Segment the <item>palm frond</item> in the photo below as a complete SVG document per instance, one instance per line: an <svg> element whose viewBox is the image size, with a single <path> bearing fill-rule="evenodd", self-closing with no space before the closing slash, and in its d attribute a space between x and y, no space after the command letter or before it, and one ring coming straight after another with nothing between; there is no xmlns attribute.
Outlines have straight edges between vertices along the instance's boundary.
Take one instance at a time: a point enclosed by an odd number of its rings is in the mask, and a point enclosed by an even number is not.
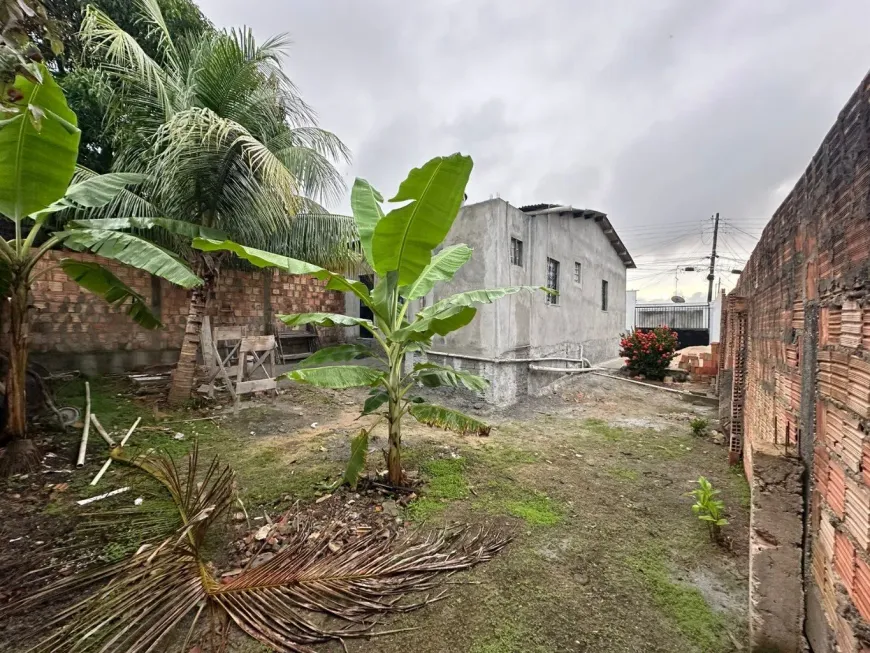
<svg viewBox="0 0 870 653"><path fill-rule="evenodd" d="M133 37L121 28L106 14L92 5L87 5L80 31L80 37L86 52L103 62L104 69L126 80L133 80L148 90L162 109L165 116L169 116L172 112L167 76L161 66L150 57Z"/></svg>
<svg viewBox="0 0 870 653"><path fill-rule="evenodd" d="M310 644L354 637L370 637L386 632L376 629L384 615L411 611L443 598L445 592L437 590L442 575L465 569L490 559L507 544L510 538L490 532L455 529L402 538L377 532L351 536L347 526L337 520L313 538L313 525L301 516L286 524L286 546L264 565L246 570L223 584L216 580L211 566L204 560L202 545L210 527L228 511L233 492L233 470L214 459L203 472L198 463L198 447L193 448L184 474L170 456L152 454L128 460L117 449L112 455L139 467L165 485L175 503L182 525L159 544L144 547L125 561L63 579L4 611L9 616L33 609L44 602L90 590L89 594L38 627L40 633L51 631L31 651L38 653L63 650L138 653L166 649L170 640L180 641L182 623L187 630L183 651L195 635L204 609L222 611L247 634L278 651L311 653ZM341 549L329 545L338 539L349 541Z"/></svg>
<svg viewBox="0 0 870 653"><path fill-rule="evenodd" d="M160 154L157 160L154 175L159 178L202 180L211 186L201 188L204 197L216 210L218 220L250 221L254 208L268 211L258 219L268 229L275 230L288 216L296 213L299 182L276 155L238 123L224 118L207 108L192 108L177 113L160 128L157 134L157 148ZM162 206L167 205L174 213L184 205L173 204L172 197L179 195L174 189L161 187L166 198L160 202ZM184 199L185 203L198 198ZM226 228L231 233L235 230Z"/></svg>
<svg viewBox="0 0 870 653"><path fill-rule="evenodd" d="M355 223L352 217L322 213L301 213L293 217L289 225L283 228L271 238L268 249L273 252L304 260L332 271L350 275L359 272L365 262L359 243L359 237Z"/></svg>
<svg viewBox="0 0 870 653"><path fill-rule="evenodd" d="M489 435L491 429L489 425L461 412L438 405L425 403L411 403L408 407L408 412L418 421L429 426L445 429L461 434L473 433L484 436Z"/></svg>
<svg viewBox="0 0 870 653"><path fill-rule="evenodd" d="M169 29L157 0L138 0L137 3L142 21L149 27L148 31L151 36L156 37L156 42L165 64L169 66L175 71L179 71L179 61L178 54Z"/></svg>

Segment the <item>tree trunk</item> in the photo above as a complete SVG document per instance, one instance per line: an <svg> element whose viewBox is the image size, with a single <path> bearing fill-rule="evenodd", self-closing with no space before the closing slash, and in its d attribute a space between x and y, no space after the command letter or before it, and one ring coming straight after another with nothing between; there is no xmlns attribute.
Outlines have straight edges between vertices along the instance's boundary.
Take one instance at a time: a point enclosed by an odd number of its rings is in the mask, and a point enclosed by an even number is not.
<svg viewBox="0 0 870 653"><path fill-rule="evenodd" d="M200 342L202 323L205 313L209 294L213 288L216 275L210 271L202 276L204 281L203 285L192 289L186 327L178 362L174 372L168 398L169 404L173 406L181 405L190 399L196 376L197 358Z"/></svg>
<svg viewBox="0 0 870 653"><path fill-rule="evenodd" d="M389 446L387 461L388 465L388 478L391 485L395 487L402 485L403 477L400 446L401 446L401 412L399 403L390 399L388 412Z"/></svg>
<svg viewBox="0 0 870 653"><path fill-rule="evenodd" d="M9 442L0 464L0 475L7 475L31 470L39 465L40 460L39 453L32 441L27 438L26 374L28 358L28 286L23 280L14 279L10 292L10 332L9 367L6 378L5 395L6 421L3 439Z"/></svg>

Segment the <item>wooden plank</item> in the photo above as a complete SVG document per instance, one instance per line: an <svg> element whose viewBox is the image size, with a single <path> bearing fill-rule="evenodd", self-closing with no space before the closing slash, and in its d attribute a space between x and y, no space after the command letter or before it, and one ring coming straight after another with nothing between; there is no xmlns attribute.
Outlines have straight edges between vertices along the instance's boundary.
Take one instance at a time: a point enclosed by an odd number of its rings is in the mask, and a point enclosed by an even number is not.
<svg viewBox="0 0 870 653"><path fill-rule="evenodd" d="M275 336L281 340L309 340L316 339L318 335L311 333L306 333L301 332L299 333L280 333Z"/></svg>
<svg viewBox="0 0 870 653"><path fill-rule="evenodd" d="M272 390L276 389L277 385L276 381L273 379L257 379L259 380L239 381L236 385L236 395L248 394L254 392Z"/></svg>
<svg viewBox="0 0 870 653"><path fill-rule="evenodd" d="M205 366L211 372L216 366L214 351L211 326L210 321L210 317L206 315L203 317L200 340L201 349Z"/></svg>
<svg viewBox="0 0 870 653"><path fill-rule="evenodd" d="M292 353L284 354L280 356L281 361L289 361L302 360L308 358L312 352L301 352L299 353Z"/></svg>
<svg viewBox="0 0 870 653"><path fill-rule="evenodd" d="M242 339L240 347L240 356L249 352L261 352L273 350L276 345L274 335L267 335L265 336L249 336Z"/></svg>
<svg viewBox="0 0 870 653"><path fill-rule="evenodd" d="M222 376L227 388L234 400L236 399L236 396L231 379L223 363L218 358L218 369L217 371L218 375ZM215 354L219 356L216 346L213 341L213 346L215 349ZM214 379L210 382L213 386ZM211 396L214 393L210 393Z"/></svg>
<svg viewBox="0 0 870 653"><path fill-rule="evenodd" d="M230 340L241 340L246 334L246 330L239 326L234 326L230 327L215 327L213 330L213 340L216 342Z"/></svg>

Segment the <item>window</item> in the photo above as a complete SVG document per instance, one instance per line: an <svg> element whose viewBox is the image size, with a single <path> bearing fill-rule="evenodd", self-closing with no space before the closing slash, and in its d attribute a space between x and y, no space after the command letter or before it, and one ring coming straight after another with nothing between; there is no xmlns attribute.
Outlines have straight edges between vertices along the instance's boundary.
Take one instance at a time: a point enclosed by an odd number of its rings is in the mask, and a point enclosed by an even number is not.
<svg viewBox="0 0 870 653"><path fill-rule="evenodd" d="M574 262L574 283L581 286L582 274L582 266L580 262Z"/></svg>
<svg viewBox="0 0 870 653"><path fill-rule="evenodd" d="M602 280L601 286L602 290L602 296L601 301L602 311L608 311L608 281Z"/></svg>
<svg viewBox="0 0 870 653"><path fill-rule="evenodd" d="M511 237L511 264L521 267L523 266L523 243L521 240Z"/></svg>
<svg viewBox="0 0 870 653"><path fill-rule="evenodd" d="M557 292L559 289L559 262L551 258L547 258L547 287ZM547 303L553 305L558 305L558 294L547 294L546 299Z"/></svg>

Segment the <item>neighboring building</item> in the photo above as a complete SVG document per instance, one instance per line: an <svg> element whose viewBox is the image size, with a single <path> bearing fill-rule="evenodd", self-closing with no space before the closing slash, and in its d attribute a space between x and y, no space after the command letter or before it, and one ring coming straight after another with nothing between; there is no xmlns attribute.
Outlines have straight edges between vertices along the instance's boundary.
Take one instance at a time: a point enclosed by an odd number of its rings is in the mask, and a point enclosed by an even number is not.
<svg viewBox="0 0 870 653"><path fill-rule="evenodd" d="M467 290L523 285L548 286L560 291L557 297L540 292L515 294L481 307L472 324L445 337L435 337L429 358L435 362L446 362L458 368L473 369L493 381L489 399L502 405L513 401L520 395L531 393L560 375L530 370L530 362L542 366L576 366L583 357L593 364L618 357L620 335L626 326L626 270L636 266L604 213L565 206L542 204L517 209L499 198L463 207L443 245L465 243L474 249L474 255L450 283L442 284L424 301L427 305L449 295Z"/></svg>

